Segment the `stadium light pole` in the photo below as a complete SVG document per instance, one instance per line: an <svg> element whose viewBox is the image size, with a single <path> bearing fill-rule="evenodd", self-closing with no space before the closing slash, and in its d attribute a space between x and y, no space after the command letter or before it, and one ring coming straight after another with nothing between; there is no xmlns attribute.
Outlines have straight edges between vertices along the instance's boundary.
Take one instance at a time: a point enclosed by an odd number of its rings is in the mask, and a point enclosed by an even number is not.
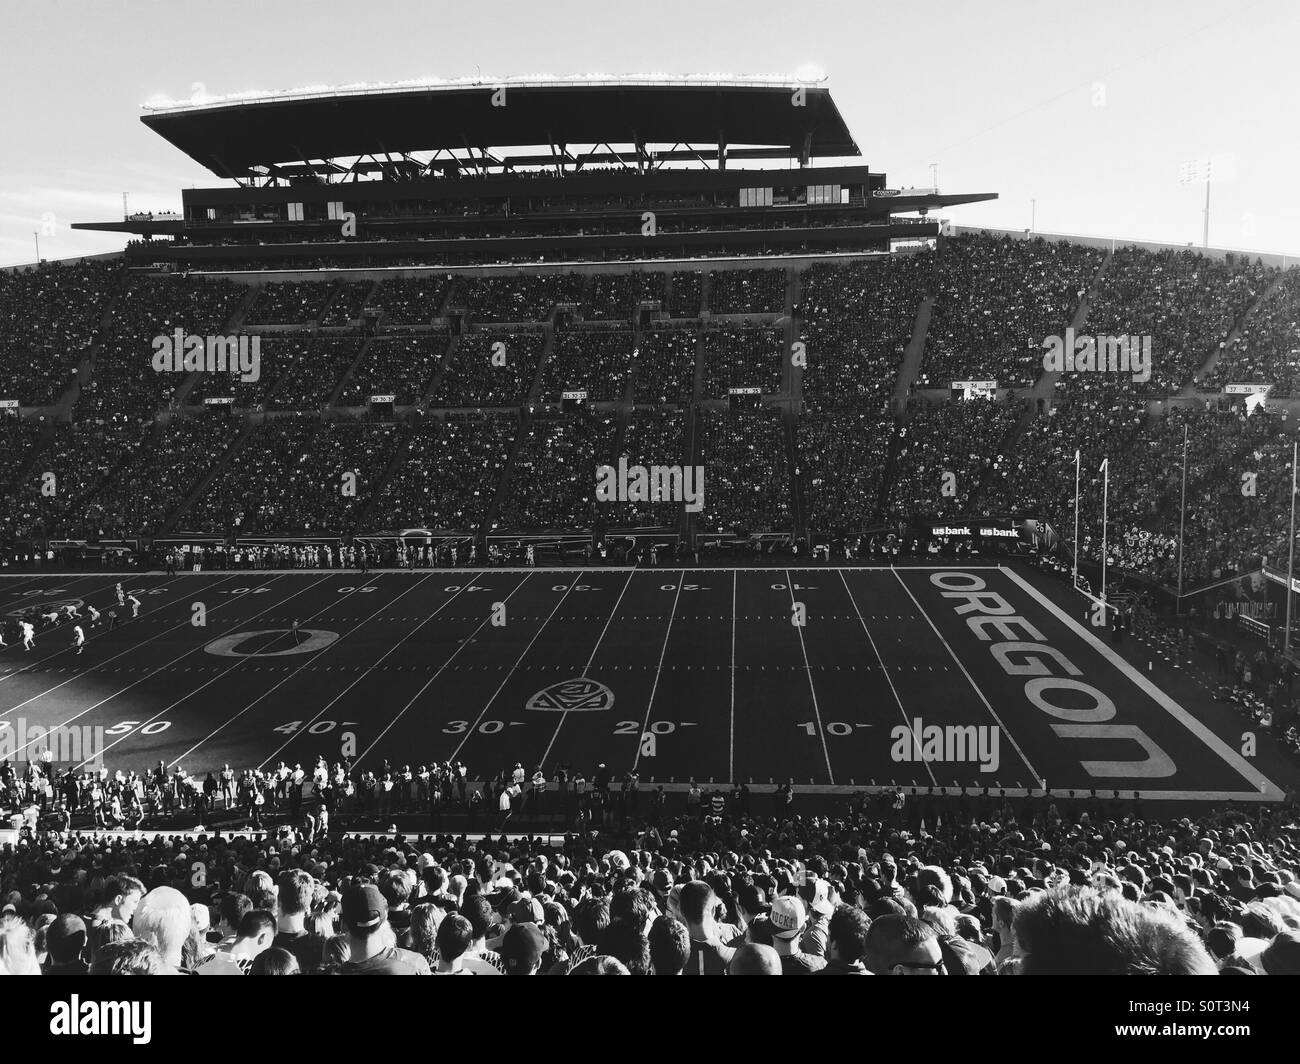
<svg viewBox="0 0 1300 1064"><path fill-rule="evenodd" d="M1036 198L1031 198L1031 221L1030 232L1033 233L1036 231Z"/></svg>
<svg viewBox="0 0 1300 1064"><path fill-rule="evenodd" d="M1295 505L1297 485L1296 470L1297 449L1300 443L1293 441L1292 486L1290 505L1290 525L1288 575L1286 593L1286 624L1284 640L1284 655L1289 653L1291 635L1294 568L1295 538Z"/></svg>
<svg viewBox="0 0 1300 1064"><path fill-rule="evenodd" d="M937 162L932 162L929 166L932 172L932 186L936 194L938 191L937 168Z"/></svg>
<svg viewBox="0 0 1300 1064"><path fill-rule="evenodd" d="M36 262L39 266L40 259L39 242L39 231L34 231L33 235L34 235L36 251Z"/></svg>

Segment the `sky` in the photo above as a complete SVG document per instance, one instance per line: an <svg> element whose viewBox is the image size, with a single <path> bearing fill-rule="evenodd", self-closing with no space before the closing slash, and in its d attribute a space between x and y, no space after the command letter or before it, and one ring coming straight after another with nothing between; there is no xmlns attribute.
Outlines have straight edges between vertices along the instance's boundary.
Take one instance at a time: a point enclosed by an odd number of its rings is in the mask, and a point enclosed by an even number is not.
<svg viewBox="0 0 1300 1064"><path fill-rule="evenodd" d="M1206 186L1179 184L1184 163L1212 157L1224 179L1211 187L1210 245L1300 256L1300 201L1294 193L1300 168L1300 84L1294 66L1300 7L1294 0L1176 0L1060 2L1056 0L932 0L924 6L868 0L654 0L476 0L370 0L363 4L326 0L5 0L5 52L0 83L0 266L32 262L37 232L43 259L121 250L124 237L72 231L72 222L120 220L125 192L131 210L178 210L184 186L229 186L140 124L141 104L150 99L430 77L664 73L772 74L820 68L870 168L887 173L890 187L931 186L935 170L941 192L996 192L998 201L950 209L943 214L958 225L1043 231L1183 244L1201 242Z"/></svg>

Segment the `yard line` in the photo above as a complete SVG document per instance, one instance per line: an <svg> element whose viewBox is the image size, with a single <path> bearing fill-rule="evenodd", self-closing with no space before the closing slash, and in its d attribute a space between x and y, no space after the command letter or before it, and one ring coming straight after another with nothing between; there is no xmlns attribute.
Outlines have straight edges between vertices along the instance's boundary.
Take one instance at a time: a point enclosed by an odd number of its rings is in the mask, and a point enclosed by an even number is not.
<svg viewBox="0 0 1300 1064"><path fill-rule="evenodd" d="M934 632L968 681L975 692L1030 772L1041 791L1043 787L1043 780L1023 751L1012 733L1005 725L945 638L944 638L919 602L901 578L897 570L893 570L895 577L908 595L917 610Z"/></svg>
<svg viewBox="0 0 1300 1064"><path fill-rule="evenodd" d="M0 676L0 683L7 679L25 673L30 669L34 668L47 662L62 654L74 649L72 645L65 645L44 656L30 662L22 668ZM106 632L112 630L106 627L102 632L88 634L86 645L94 640L103 636ZM38 633L40 635L54 634L65 628L63 625L56 625L56 627L47 630L46 632ZM159 588L165 587L174 581L169 580L159 585ZM103 664L107 664L107 661L117 660L115 658L121 656L120 654L106 660ZM107 590L108 584L105 585L97 590ZM155 636L144 642L150 641L159 636ZM167 634L166 632L159 633L159 635ZM118 581L110 581L110 583L115 583ZM158 608L165 608L165 605ZM139 646L144 644L135 644ZM167 605L173 605L173 603ZM175 629L169 629L169 631Z"/></svg>
<svg viewBox="0 0 1300 1064"><path fill-rule="evenodd" d="M902 719L909 732L913 731L911 722L909 722L900 697L876 644L867 627L842 569L840 575L845 588L858 620L878 661L896 702ZM923 761L927 774L931 777L932 785L937 786L937 781L928 762Z"/></svg>
<svg viewBox="0 0 1300 1064"><path fill-rule="evenodd" d="M129 738L162 717L176 707L211 685L247 663L251 657L256 657L256 654L238 658L234 664L220 671L208 681L196 688L191 689L168 706L154 714L149 720L141 722L134 728L109 744L100 754L110 749ZM360 591L359 585L345 594L343 598L327 605L306 618L305 622L311 622L334 607L344 602ZM275 690L304 667L305 663L287 675L270 690ZM312 661L327 648L323 648L306 656L308 663ZM341 636L329 645L334 645L346 636ZM414 588L414 584L401 593L405 594ZM267 648L273 645L276 639L267 644ZM348 635L356 629L349 629ZM362 621L356 627L366 622ZM172 764L178 763L174 760Z"/></svg>
<svg viewBox="0 0 1300 1064"><path fill-rule="evenodd" d="M824 729L821 720L819 707L803 634L803 626L795 626L798 633L801 649L805 663L805 670L807 675L817 723L818 731L820 735L827 766L830 785L834 785L834 773L832 768ZM795 603L792 574L789 569L785 570L788 588L793 606Z"/></svg>
<svg viewBox="0 0 1300 1064"><path fill-rule="evenodd" d="M191 625L191 620L184 620L131 646L95 665L89 667L75 674L70 678L54 686L31 697L9 709L0 712L11 713L58 690L65 685L101 669L110 663L172 632ZM39 662L33 662L32 666L40 664L62 652L58 651ZM213 607L214 611L229 603L219 603ZM16 675L26 670L18 670L9 676ZM9 677L0 677L0 681ZM229 602L238 601L232 598Z"/></svg>
<svg viewBox="0 0 1300 1064"><path fill-rule="evenodd" d="M662 672L664 659L672 628L686 570L682 570L665 634L658 665L656 669L651 691L647 702L646 713L641 732L637 739L637 746L632 771L636 770L639 764L642 739L649 730L650 718L660 676Z"/></svg>
<svg viewBox="0 0 1300 1064"><path fill-rule="evenodd" d="M308 729L327 711L354 687L379 666L389 655L393 653L407 640L437 616L466 590L473 585L475 580L483 575L485 571L479 571L468 582L461 585L453 595L422 620L412 629L403 636L378 659L374 663L367 667L346 687L328 703L319 710L305 725L303 731ZM280 753L294 741L292 737L284 742L261 762L258 768L263 768L269 761ZM429 576L439 575L436 571L428 573ZM515 588L509 594L514 594ZM369 751L369 747L362 755ZM507 595L507 600L511 596Z"/></svg>
<svg viewBox="0 0 1300 1064"><path fill-rule="evenodd" d="M139 679L79 712L72 717L58 725L59 728L68 726L86 714L101 706L136 686L179 661L201 649L196 647L186 651L179 655L175 658L163 665L151 670ZM255 620L259 617L273 609L279 608L285 602L289 601L312 587L317 586L321 581L316 582L286 598L279 603L273 604L249 618L239 620L228 629L221 634L224 635L229 634L230 631L244 624L248 624ZM13 709L18 709L32 701L34 701L69 683L78 678L78 676L74 676L56 687L37 695L16 707ZM226 603L220 603L213 609L218 609ZM26 745L30 745L30 741ZM273 580L278 578L273 577Z"/></svg>
<svg viewBox="0 0 1300 1064"><path fill-rule="evenodd" d="M738 576L738 571L733 570L733 585L731 639L730 694L729 766L729 773L728 778L734 782L735 778L734 761L735 722L736 637L737 612L736 608Z"/></svg>
<svg viewBox="0 0 1300 1064"><path fill-rule="evenodd" d="M635 572L630 571L626 582L611 611L589 658L582 671L582 676L585 677L592 666L600 645L614 617ZM562 713L552 738L540 760L539 764L544 766L570 711L566 709Z"/></svg>
<svg viewBox="0 0 1300 1064"><path fill-rule="evenodd" d="M473 631L462 641L447 659L365 749L355 759L357 764L361 763L364 759L422 695L441 675L464 649L471 644L474 638L491 620L490 612ZM532 573L525 573L525 577L501 601L506 602L525 584ZM582 578L580 572L564 595ZM457 756L465 741L463 738L452 758Z"/></svg>
<svg viewBox="0 0 1300 1064"><path fill-rule="evenodd" d="M310 665L314 665L318 658L343 641L349 635L353 634L379 613L389 608L399 599L419 586L434 574L428 573L420 580L411 584L404 590L390 600L381 605L367 617L360 621L328 646L305 656L304 662L286 675L278 682L266 691L259 695L255 699L224 722L197 743L174 760L171 764L176 764L196 751L216 735L232 724L239 718L303 670ZM322 713L336 702L361 679L360 675L356 680L341 692L308 723L308 727L316 721ZM273 757L292 741L292 736L256 767L260 769ZM380 661L399 646L406 636L381 657ZM344 601L357 591L348 593L340 602ZM436 610L426 621L436 615ZM453 595L453 599L457 596ZM367 669L367 673L371 670Z"/></svg>

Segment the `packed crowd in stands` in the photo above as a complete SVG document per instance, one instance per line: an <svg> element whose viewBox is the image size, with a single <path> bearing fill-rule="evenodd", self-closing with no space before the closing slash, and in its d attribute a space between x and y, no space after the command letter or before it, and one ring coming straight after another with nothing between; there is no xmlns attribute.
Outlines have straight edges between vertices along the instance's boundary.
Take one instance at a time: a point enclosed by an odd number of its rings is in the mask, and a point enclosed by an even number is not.
<svg viewBox="0 0 1300 1064"><path fill-rule="evenodd" d="M24 270L0 271L0 399L18 400L24 406L41 406L55 403L71 383L79 361L88 355L102 318L122 277L121 262L86 260L67 264L57 263Z"/></svg>
<svg viewBox="0 0 1300 1064"><path fill-rule="evenodd" d="M728 413L708 412L700 417L701 450L700 460L704 473L704 501L701 519L704 528L710 531L789 531L791 526L789 467L783 424L779 411L763 410Z"/></svg>
<svg viewBox="0 0 1300 1064"><path fill-rule="evenodd" d="M993 464L998 460L1004 443L1020 415L1020 406L998 400L979 398L936 405L915 404L908 422L899 428L893 472L885 509L890 516L903 518L965 514Z"/></svg>
<svg viewBox="0 0 1300 1064"><path fill-rule="evenodd" d="M1155 252L1136 248L1118 248L1099 281L1096 299L1089 305L1088 332L1097 335L1152 337L1152 375L1145 390L1163 395L1185 386L1213 354L1223 349L1227 337L1256 297L1266 289L1275 271L1230 255L1220 261L1186 249Z"/></svg>
<svg viewBox="0 0 1300 1064"><path fill-rule="evenodd" d="M1062 334L1106 256L1100 250L1068 243L963 235L944 242L936 261L934 300L923 363L916 383L922 387L947 387L951 381L995 379L1002 386L1030 386L1042 372L1043 338Z"/></svg>
<svg viewBox="0 0 1300 1064"><path fill-rule="evenodd" d="M598 505L595 499L596 467L610 462L615 443L616 419L608 415L591 415L566 418L535 418L528 427L514 461L514 471L496 520L497 528L505 532L575 529L591 529L596 521Z"/></svg>
<svg viewBox="0 0 1300 1064"><path fill-rule="evenodd" d="M760 388L762 394L774 394L783 391L783 343L780 330L775 328L724 326L705 329L701 341L705 375L703 399L725 399L730 388Z"/></svg>
<svg viewBox="0 0 1300 1064"><path fill-rule="evenodd" d="M808 414L799 420L797 429L798 455L797 482L803 483L810 527L820 533L858 531L871 527L877 518L894 428L893 418L886 409L872 413L844 411Z"/></svg>
<svg viewBox="0 0 1300 1064"><path fill-rule="evenodd" d="M248 324L284 325L303 324L317 321L331 292L331 285L310 281L270 282L261 289L247 315Z"/></svg>
<svg viewBox="0 0 1300 1064"><path fill-rule="evenodd" d="M380 337L371 341L362 360L345 384L338 401L339 406L363 406L372 395L393 395L395 404L401 406L413 404L425 395L441 365L449 343L449 336L445 330L437 330L427 335Z"/></svg>
<svg viewBox="0 0 1300 1064"><path fill-rule="evenodd" d="M663 302L667 275L661 272L637 272L633 273L599 273L592 276L589 290L583 301L583 316L594 321L613 320L631 320L642 302Z"/></svg>
<svg viewBox="0 0 1300 1064"><path fill-rule="evenodd" d="M1238 336L1225 346L1203 387L1218 388L1231 383L1272 384L1272 396L1295 396L1300 382L1300 271L1291 270L1283 274L1273 292L1253 313Z"/></svg>
<svg viewBox="0 0 1300 1064"><path fill-rule="evenodd" d="M429 418L413 430L404 460L384 486L374 509L376 527L474 531L482 525L492 501L497 483L519 429L517 417Z"/></svg>
<svg viewBox="0 0 1300 1064"><path fill-rule="evenodd" d="M46 795L39 767L0 770L6 795L35 778L45 805L74 805L101 826L138 822L146 808L230 810L269 830L246 835L171 832L148 839L111 831L95 836L42 822L34 787L17 841L0 848L0 969L6 974L653 975L1300 975L1300 830L1295 802L1249 809L1226 805L1177 817L1088 793L1013 799L986 790L945 798L899 789L859 793L830 811L807 811L789 784L764 797L745 786L704 788L692 781L684 810L668 806L662 788L644 793L635 775L561 767L548 775L517 763L479 786L460 762L431 766L328 766L321 760L311 772L282 763L264 774L226 768L201 780L161 766L147 774L52 775ZM534 836L454 835L439 826L447 813L477 815L480 822L502 828L521 815L561 812L572 828L559 845ZM341 834L338 821L357 806L387 819L405 812L429 818L429 834Z"/></svg>
<svg viewBox="0 0 1300 1064"><path fill-rule="evenodd" d="M474 322L503 322L520 323L544 320L557 303L577 303L581 299L584 278L579 274L530 274L509 276L463 278L456 286L453 302L466 308Z"/></svg>
<svg viewBox="0 0 1300 1064"><path fill-rule="evenodd" d="M709 273L709 309L712 314L779 313L785 309L786 279L785 271L777 269L739 269L735 270L713 271Z"/></svg>
<svg viewBox="0 0 1300 1064"><path fill-rule="evenodd" d="M635 350L634 363L635 368L634 401L638 404L662 404L689 401L694 394L696 359L700 336L695 329L649 329L640 335L640 346Z"/></svg>
<svg viewBox="0 0 1300 1064"><path fill-rule="evenodd" d="M371 282L345 282L337 285L326 311L319 321L323 327L345 327L353 324L359 320L368 295L374 286Z"/></svg>
<svg viewBox="0 0 1300 1064"><path fill-rule="evenodd" d="M589 401L622 401L625 397L631 366L633 335L628 331L607 329L557 330L554 349L543 372L540 400L544 402L559 402L564 391L587 391Z"/></svg>
<svg viewBox="0 0 1300 1064"><path fill-rule="evenodd" d="M385 327L426 326L438 315L452 285L451 277L422 277L416 278L397 278L383 281L368 304L368 309L381 315Z"/></svg>
<svg viewBox="0 0 1300 1064"><path fill-rule="evenodd" d="M522 406L532 387L544 344L544 337L540 332L510 333L490 330L475 331L459 336L449 367L432 394L431 403L440 406Z"/></svg>

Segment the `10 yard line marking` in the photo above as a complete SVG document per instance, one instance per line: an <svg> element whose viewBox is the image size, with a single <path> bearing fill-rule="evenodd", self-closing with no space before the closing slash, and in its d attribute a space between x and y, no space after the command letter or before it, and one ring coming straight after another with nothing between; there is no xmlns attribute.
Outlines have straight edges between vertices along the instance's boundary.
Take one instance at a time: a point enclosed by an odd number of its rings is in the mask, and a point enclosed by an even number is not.
<svg viewBox="0 0 1300 1064"><path fill-rule="evenodd" d="M846 591L853 606L856 615L878 661L900 711L900 715L909 733L914 730L908 719L900 697L876 644L867 627L842 569L840 575ZM937 781L928 762L923 762L927 773L930 777L933 786L938 786Z"/></svg>
<svg viewBox="0 0 1300 1064"><path fill-rule="evenodd" d="M829 755L825 734L820 715L819 707L805 645L802 626L796 625L803 656L816 718L827 767L830 785L834 785L834 774ZM790 570L785 570L787 579L787 588L790 593L792 606L796 604L793 589L793 581Z"/></svg>
<svg viewBox="0 0 1300 1064"><path fill-rule="evenodd" d="M974 690L1030 772L1038 786L1039 791L1043 789L1044 782L1017 742L1014 736L994 710L988 700L973 679L946 639L941 634L927 613L902 579L896 569L894 575L915 606L920 615L924 618L960 669Z"/></svg>
<svg viewBox="0 0 1300 1064"><path fill-rule="evenodd" d="M586 677L595 659L602 641L610 626L635 572L629 571L627 580L611 611L589 658L582 671L582 677ZM567 708L563 712L550 741L539 763L543 767L570 712Z"/></svg>
<svg viewBox="0 0 1300 1064"><path fill-rule="evenodd" d="M680 577L662 647L658 665L656 669L654 680L647 704L645 719L641 733L642 737L648 732L651 713L659 679L662 671L663 663L672 628L685 574L685 569ZM634 773L639 763L642 739L638 737L636 752L632 769Z"/></svg>

